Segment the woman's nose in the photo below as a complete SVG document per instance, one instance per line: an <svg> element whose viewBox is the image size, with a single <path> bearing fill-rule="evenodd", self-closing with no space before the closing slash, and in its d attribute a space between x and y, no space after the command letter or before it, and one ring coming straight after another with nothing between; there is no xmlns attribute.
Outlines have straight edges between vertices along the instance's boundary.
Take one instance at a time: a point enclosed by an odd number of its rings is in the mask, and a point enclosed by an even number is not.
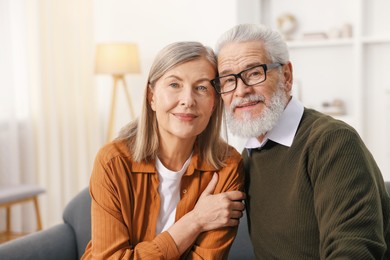
<svg viewBox="0 0 390 260"><path fill-rule="evenodd" d="M191 107L196 104L196 100L195 99L194 94L191 87L184 87L181 92L180 97L180 105L186 106L187 107Z"/></svg>

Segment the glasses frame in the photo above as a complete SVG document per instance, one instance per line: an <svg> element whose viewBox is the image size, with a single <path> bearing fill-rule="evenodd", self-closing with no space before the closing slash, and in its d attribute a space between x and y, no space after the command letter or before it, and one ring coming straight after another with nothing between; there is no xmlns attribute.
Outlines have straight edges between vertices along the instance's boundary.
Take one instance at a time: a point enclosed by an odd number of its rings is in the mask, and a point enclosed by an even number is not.
<svg viewBox="0 0 390 260"><path fill-rule="evenodd" d="M247 86L253 86L259 84L263 82L267 79L267 71L271 69L281 66L285 65L281 63L272 63L270 64L260 64L246 69L242 71L237 74L229 74L214 78L214 79L210 81L217 93L222 94L228 93L233 91L236 90L237 86L237 81L239 77L243 83ZM262 67L264 71L264 78L262 81L254 83L255 84L247 84L247 82L243 79L241 75L244 73L258 67ZM221 90L220 85L218 88L217 80L218 82L220 78L228 77L229 76L234 76L235 80L235 87L231 90L223 92Z"/></svg>

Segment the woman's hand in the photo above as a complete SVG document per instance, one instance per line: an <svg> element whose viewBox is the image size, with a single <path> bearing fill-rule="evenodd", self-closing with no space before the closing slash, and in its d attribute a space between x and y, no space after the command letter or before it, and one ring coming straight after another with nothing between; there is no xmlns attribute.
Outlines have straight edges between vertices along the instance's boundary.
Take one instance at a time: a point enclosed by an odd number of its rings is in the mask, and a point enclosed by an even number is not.
<svg viewBox="0 0 390 260"><path fill-rule="evenodd" d="M244 193L240 191L231 191L218 194L213 194L215 188L218 181L218 174L214 173L213 177L206 188L201 195L193 210L189 213L192 215L194 222L198 224L201 232L212 230L223 227L238 225L239 221L243 214L242 212L245 207L242 201L245 197Z"/></svg>
<svg viewBox="0 0 390 260"><path fill-rule="evenodd" d="M244 204L240 201L245 198L245 193L238 191L231 191L218 194L212 194L218 181L218 175L215 173L208 185L201 195L193 210L185 215L167 230L174 240L181 255L188 247L189 247L202 232L212 230L223 227L238 225L239 221L243 214Z"/></svg>

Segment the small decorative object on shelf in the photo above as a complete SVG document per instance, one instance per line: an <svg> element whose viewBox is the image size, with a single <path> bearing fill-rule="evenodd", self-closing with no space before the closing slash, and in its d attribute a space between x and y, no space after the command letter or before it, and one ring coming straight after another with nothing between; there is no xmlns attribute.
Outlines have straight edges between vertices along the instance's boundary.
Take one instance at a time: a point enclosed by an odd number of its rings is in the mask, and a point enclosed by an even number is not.
<svg viewBox="0 0 390 260"><path fill-rule="evenodd" d="M302 38L304 40L320 40L327 39L328 37L326 33L322 32L311 32L309 33L303 33Z"/></svg>
<svg viewBox="0 0 390 260"><path fill-rule="evenodd" d="M277 27L280 33L281 33L285 40L292 40L292 34L296 31L297 27L297 21L294 15L287 13L286 13L277 17Z"/></svg>
<svg viewBox="0 0 390 260"><path fill-rule="evenodd" d="M350 23L346 23L342 25L341 30L341 37L344 38L351 38L353 35L353 28L351 24Z"/></svg>
<svg viewBox="0 0 390 260"><path fill-rule="evenodd" d="M351 38L353 33L353 28L351 24L347 23L345 23L339 27L335 27L331 28L328 32L328 37L331 38Z"/></svg>
<svg viewBox="0 0 390 260"><path fill-rule="evenodd" d="M323 102L322 105L322 112L329 115L336 116L345 115L346 113L345 105L343 101L339 99L335 99L331 102Z"/></svg>
<svg viewBox="0 0 390 260"><path fill-rule="evenodd" d="M304 32L302 35L302 39L305 40L317 40L332 39L347 38L351 38L353 33L353 28L351 24L347 23L346 23L339 27L332 27L328 30L325 32L321 31L315 32Z"/></svg>
<svg viewBox="0 0 390 260"><path fill-rule="evenodd" d="M336 27L333 27L329 29L327 33L328 38L333 39L342 37L341 36L341 32L340 28Z"/></svg>

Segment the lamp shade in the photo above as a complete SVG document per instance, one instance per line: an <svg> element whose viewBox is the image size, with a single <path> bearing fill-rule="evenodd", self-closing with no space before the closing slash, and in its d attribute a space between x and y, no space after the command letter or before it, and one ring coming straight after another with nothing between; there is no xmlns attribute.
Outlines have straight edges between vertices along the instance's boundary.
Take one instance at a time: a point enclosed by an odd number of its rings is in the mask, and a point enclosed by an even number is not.
<svg viewBox="0 0 390 260"><path fill-rule="evenodd" d="M112 43L108 44L98 44L96 50L96 63L95 72L99 74L108 74L121 75L131 73L139 73L140 71L138 48L136 44L130 43Z"/></svg>

